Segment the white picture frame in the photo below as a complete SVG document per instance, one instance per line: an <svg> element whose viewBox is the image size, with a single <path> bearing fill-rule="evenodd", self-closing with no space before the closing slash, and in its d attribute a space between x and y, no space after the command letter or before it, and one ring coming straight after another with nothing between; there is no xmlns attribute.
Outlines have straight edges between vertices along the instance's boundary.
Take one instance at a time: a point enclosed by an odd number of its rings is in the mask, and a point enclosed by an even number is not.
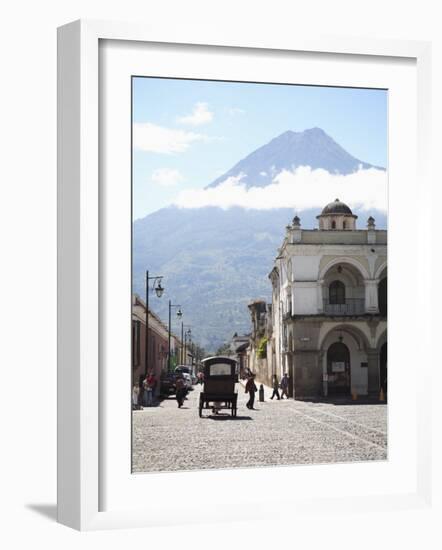
<svg viewBox="0 0 442 550"><path fill-rule="evenodd" d="M415 215L419 223L419 234L428 240L419 252L419 303L428 313L431 309L430 279L431 267L429 220L425 218L425 202L431 202L431 183L429 177L429 165L431 104L429 94L431 62L431 44L424 42L377 40L348 37L311 37L281 35L278 41L247 33L246 37L224 37L222 31L217 36L183 30L169 34L156 28L113 22L77 21L60 28L58 34L58 359L58 522L80 530L159 525L193 520L183 515L180 520L155 515L151 507L135 507L123 498L118 509L102 510L100 485L103 481L102 462L103 445L101 429L100 382L104 367L100 353L101 319L100 315L102 264L100 225L101 196L99 167L100 139L99 49L101 41L124 41L128 44L174 44L178 50L176 61L178 65L180 46L197 45L243 51L249 49L279 53L290 52L386 58L407 58L416 62L417 84L417 155L420 206ZM431 404L421 385L429 383L431 363L422 364L423 373L416 392L416 490L394 491L390 493L338 497L342 514L356 505L367 512L384 507L398 509L427 506L431 499L431 443L428 422ZM327 508L332 500L322 495L318 487L312 499L297 499L285 495L283 500L299 513ZM234 516L222 513L215 507L202 513L194 521L230 521ZM424 346L432 336L428 318L425 333L420 345ZM257 519L265 514L260 502L251 517ZM220 479L225 481L233 472L222 472ZM280 506L276 506L275 518L281 516Z"/></svg>

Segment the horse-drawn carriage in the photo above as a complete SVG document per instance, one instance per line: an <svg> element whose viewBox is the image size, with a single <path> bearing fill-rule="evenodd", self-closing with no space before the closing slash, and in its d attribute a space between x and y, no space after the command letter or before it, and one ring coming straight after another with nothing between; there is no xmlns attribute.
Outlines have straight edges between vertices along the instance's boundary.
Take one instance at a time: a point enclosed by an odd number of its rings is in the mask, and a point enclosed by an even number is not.
<svg viewBox="0 0 442 550"><path fill-rule="evenodd" d="M232 418L237 416L237 399L238 395L235 389L235 384L238 380L237 361L228 357L216 356L207 358L202 361L204 376L204 386L203 390L200 394L199 405L199 416L202 417L204 409L211 409L215 414L221 409L230 409Z"/></svg>

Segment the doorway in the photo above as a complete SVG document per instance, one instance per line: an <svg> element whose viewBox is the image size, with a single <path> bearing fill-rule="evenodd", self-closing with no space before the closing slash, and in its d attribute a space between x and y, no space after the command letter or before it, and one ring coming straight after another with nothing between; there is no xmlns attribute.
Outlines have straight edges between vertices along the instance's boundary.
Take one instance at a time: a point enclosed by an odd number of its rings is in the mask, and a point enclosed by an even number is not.
<svg viewBox="0 0 442 550"><path fill-rule="evenodd" d="M350 365L350 353L348 348L343 342L335 342L328 348L327 355L328 392L329 395L349 395L351 388Z"/></svg>

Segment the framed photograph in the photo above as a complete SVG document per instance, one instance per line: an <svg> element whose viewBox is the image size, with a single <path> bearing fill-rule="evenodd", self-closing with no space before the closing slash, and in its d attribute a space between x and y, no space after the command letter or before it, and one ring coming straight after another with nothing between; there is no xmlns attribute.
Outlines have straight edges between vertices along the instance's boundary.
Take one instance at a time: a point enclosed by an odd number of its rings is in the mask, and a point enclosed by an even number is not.
<svg viewBox="0 0 442 550"><path fill-rule="evenodd" d="M425 205L432 193L428 177L430 44L340 37L314 40L287 36L270 45L261 38L229 38L165 34L134 25L80 21L59 28L58 89L59 129L59 218L58 521L80 530L276 517L326 510L338 502L342 513L357 506L364 511L426 506L431 496L430 437L425 421L430 409L423 389L428 382L431 361L422 361L431 332L429 316L422 319L424 336L416 340L412 320L430 305L431 256L421 242L428 239ZM169 497L180 487L193 487L184 506Z"/></svg>

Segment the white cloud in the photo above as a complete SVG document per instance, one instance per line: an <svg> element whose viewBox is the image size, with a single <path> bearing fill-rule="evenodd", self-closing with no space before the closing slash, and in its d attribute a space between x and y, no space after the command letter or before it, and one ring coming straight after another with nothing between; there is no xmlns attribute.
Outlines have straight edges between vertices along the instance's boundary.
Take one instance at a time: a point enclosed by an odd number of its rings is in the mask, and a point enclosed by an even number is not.
<svg viewBox="0 0 442 550"><path fill-rule="evenodd" d="M207 103L203 102L197 102L194 106L193 110L191 114L176 118L179 123L186 124L194 126L199 126L211 122L213 118L213 112L210 111Z"/></svg>
<svg viewBox="0 0 442 550"><path fill-rule="evenodd" d="M159 185L163 187L173 187L184 181L184 178L179 171L175 169L164 168L160 168L153 171L151 178L152 182Z"/></svg>
<svg viewBox="0 0 442 550"><path fill-rule="evenodd" d="M204 135L177 129L173 129L160 126L150 123L135 123L133 127L133 144L135 149L147 152L166 154L180 153L186 151L193 142L202 141L207 141L208 137Z"/></svg>
<svg viewBox="0 0 442 550"><path fill-rule="evenodd" d="M321 208L338 197L352 208L359 208L365 210L375 209L387 212L387 175L385 171L372 168L365 170L361 169L353 174L345 175L332 174L322 169L313 170L307 166L297 168L292 172L284 170L277 175L271 184L265 187L246 187L241 181L245 174L228 178L217 187L204 189L192 189L184 190L180 193L175 201L176 205L183 208L199 208L209 206L216 206L225 209L237 206L249 209L268 209L288 207L298 210L313 208Z"/></svg>
<svg viewBox="0 0 442 550"><path fill-rule="evenodd" d="M267 172L266 171L262 171L261 170L260 175L264 177L265 176L267 176Z"/></svg>

